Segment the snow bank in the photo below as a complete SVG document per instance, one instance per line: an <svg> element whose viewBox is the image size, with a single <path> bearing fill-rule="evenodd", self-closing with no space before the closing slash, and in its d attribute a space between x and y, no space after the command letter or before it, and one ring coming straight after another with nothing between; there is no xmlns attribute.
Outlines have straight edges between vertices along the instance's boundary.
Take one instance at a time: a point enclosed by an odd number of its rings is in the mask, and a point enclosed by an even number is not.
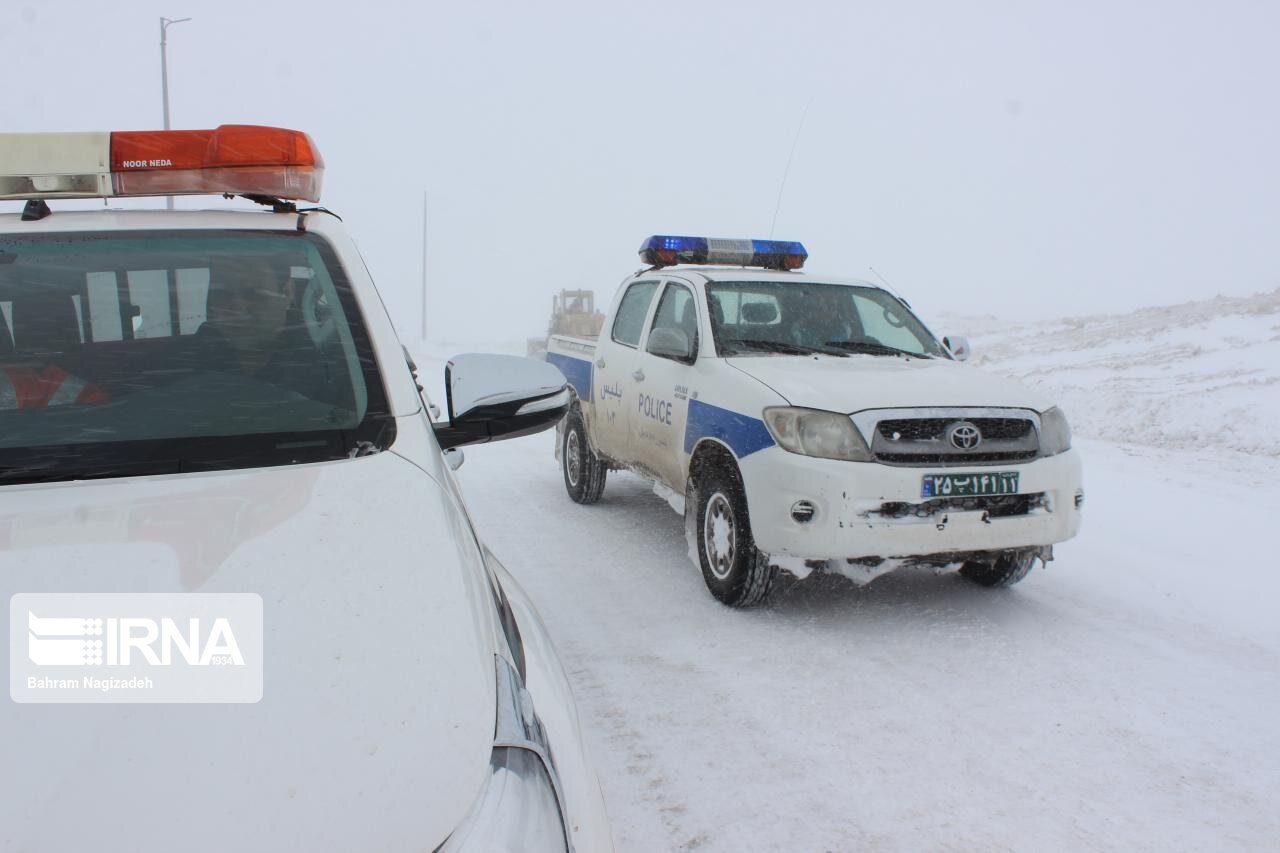
<svg viewBox="0 0 1280 853"><path fill-rule="evenodd" d="M933 328L970 336L974 350L974 365L1020 379L1060 401L1078 436L1167 448L1231 450L1280 458L1280 290L1246 297L1219 297L1176 305L1147 308L1121 315L1090 315L1043 321L1006 323L991 316L973 317L940 314Z"/></svg>

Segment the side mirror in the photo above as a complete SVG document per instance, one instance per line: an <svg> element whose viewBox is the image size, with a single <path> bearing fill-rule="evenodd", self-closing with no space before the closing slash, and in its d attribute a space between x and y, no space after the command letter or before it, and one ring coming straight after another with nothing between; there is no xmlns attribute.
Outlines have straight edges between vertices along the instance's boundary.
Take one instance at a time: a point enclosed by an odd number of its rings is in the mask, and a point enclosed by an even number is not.
<svg viewBox="0 0 1280 853"><path fill-rule="evenodd" d="M444 369L449 422L432 425L441 450L536 433L554 425L567 413L571 398L565 378L555 366L548 363L518 356L479 354L462 354L450 360Z"/></svg>
<svg viewBox="0 0 1280 853"><path fill-rule="evenodd" d="M647 342L646 349L651 354L684 362L692 362L695 358L692 342L687 333L680 329L664 328L658 328L651 331Z"/></svg>
<svg viewBox="0 0 1280 853"><path fill-rule="evenodd" d="M942 344L955 360L962 362L967 361L971 356L972 352L970 344L967 338L962 336L948 336L943 338Z"/></svg>

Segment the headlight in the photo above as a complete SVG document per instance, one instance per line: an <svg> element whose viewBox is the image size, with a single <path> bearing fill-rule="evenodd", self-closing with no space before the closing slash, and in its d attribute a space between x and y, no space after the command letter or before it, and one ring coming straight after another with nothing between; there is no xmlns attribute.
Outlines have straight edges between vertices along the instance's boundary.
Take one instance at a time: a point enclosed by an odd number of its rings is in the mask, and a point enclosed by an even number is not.
<svg viewBox="0 0 1280 853"><path fill-rule="evenodd" d="M771 434L781 447L790 452L814 457L852 461L871 461L872 457L863 438L848 415L812 409L785 407L770 407L763 411L764 420Z"/></svg>
<svg viewBox="0 0 1280 853"><path fill-rule="evenodd" d="M1064 414L1058 407L1054 407L1041 414L1040 445L1040 455L1046 457L1058 454L1070 449L1071 443L1070 427Z"/></svg>
<svg viewBox="0 0 1280 853"><path fill-rule="evenodd" d="M567 840L560 791L545 733L518 675L505 659L497 657L497 677L498 711L494 747L487 779L475 803L460 825L438 849L438 853L517 853L523 851L565 853L571 849Z"/></svg>

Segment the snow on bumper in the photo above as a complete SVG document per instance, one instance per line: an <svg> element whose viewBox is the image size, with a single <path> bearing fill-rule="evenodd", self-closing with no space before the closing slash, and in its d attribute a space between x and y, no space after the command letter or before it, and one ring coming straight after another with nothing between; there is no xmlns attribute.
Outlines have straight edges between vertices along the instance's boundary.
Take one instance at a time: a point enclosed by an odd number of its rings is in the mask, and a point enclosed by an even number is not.
<svg viewBox="0 0 1280 853"><path fill-rule="evenodd" d="M813 560L910 557L959 552L1043 546L1065 541L1077 534L1080 525L1081 465L1076 450L1026 463L939 468L905 467L836 461L802 456L773 447L740 460L756 546L767 553ZM1018 494L1032 496L1010 516L984 507L991 501L969 501L979 506L967 508L954 501L931 501L921 496L923 475L943 472L966 473L1018 472ZM799 501L809 501L815 509L810 520L802 522L792 518L792 507Z"/></svg>

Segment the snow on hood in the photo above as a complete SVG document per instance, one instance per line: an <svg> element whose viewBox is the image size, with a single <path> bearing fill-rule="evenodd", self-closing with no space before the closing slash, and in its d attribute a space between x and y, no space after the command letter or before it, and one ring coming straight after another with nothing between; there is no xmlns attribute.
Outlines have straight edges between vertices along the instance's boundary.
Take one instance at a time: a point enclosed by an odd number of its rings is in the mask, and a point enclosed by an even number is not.
<svg viewBox="0 0 1280 853"><path fill-rule="evenodd" d="M853 354L848 357L763 355L727 358L729 364L763 383L795 406L850 413L868 409L931 406L980 406L1045 409L1053 404L1016 381L986 373L973 367L946 359L929 359Z"/></svg>
<svg viewBox="0 0 1280 853"><path fill-rule="evenodd" d="M492 605L468 522L437 483L396 454L386 452L366 458L295 467L0 489L0 590L6 603L16 592L257 592L263 600L265 648L264 693L258 704L2 704L0 730L9 734L0 747L0 839L11 849L227 850L432 849L455 827L480 789L491 749L495 710Z"/></svg>

